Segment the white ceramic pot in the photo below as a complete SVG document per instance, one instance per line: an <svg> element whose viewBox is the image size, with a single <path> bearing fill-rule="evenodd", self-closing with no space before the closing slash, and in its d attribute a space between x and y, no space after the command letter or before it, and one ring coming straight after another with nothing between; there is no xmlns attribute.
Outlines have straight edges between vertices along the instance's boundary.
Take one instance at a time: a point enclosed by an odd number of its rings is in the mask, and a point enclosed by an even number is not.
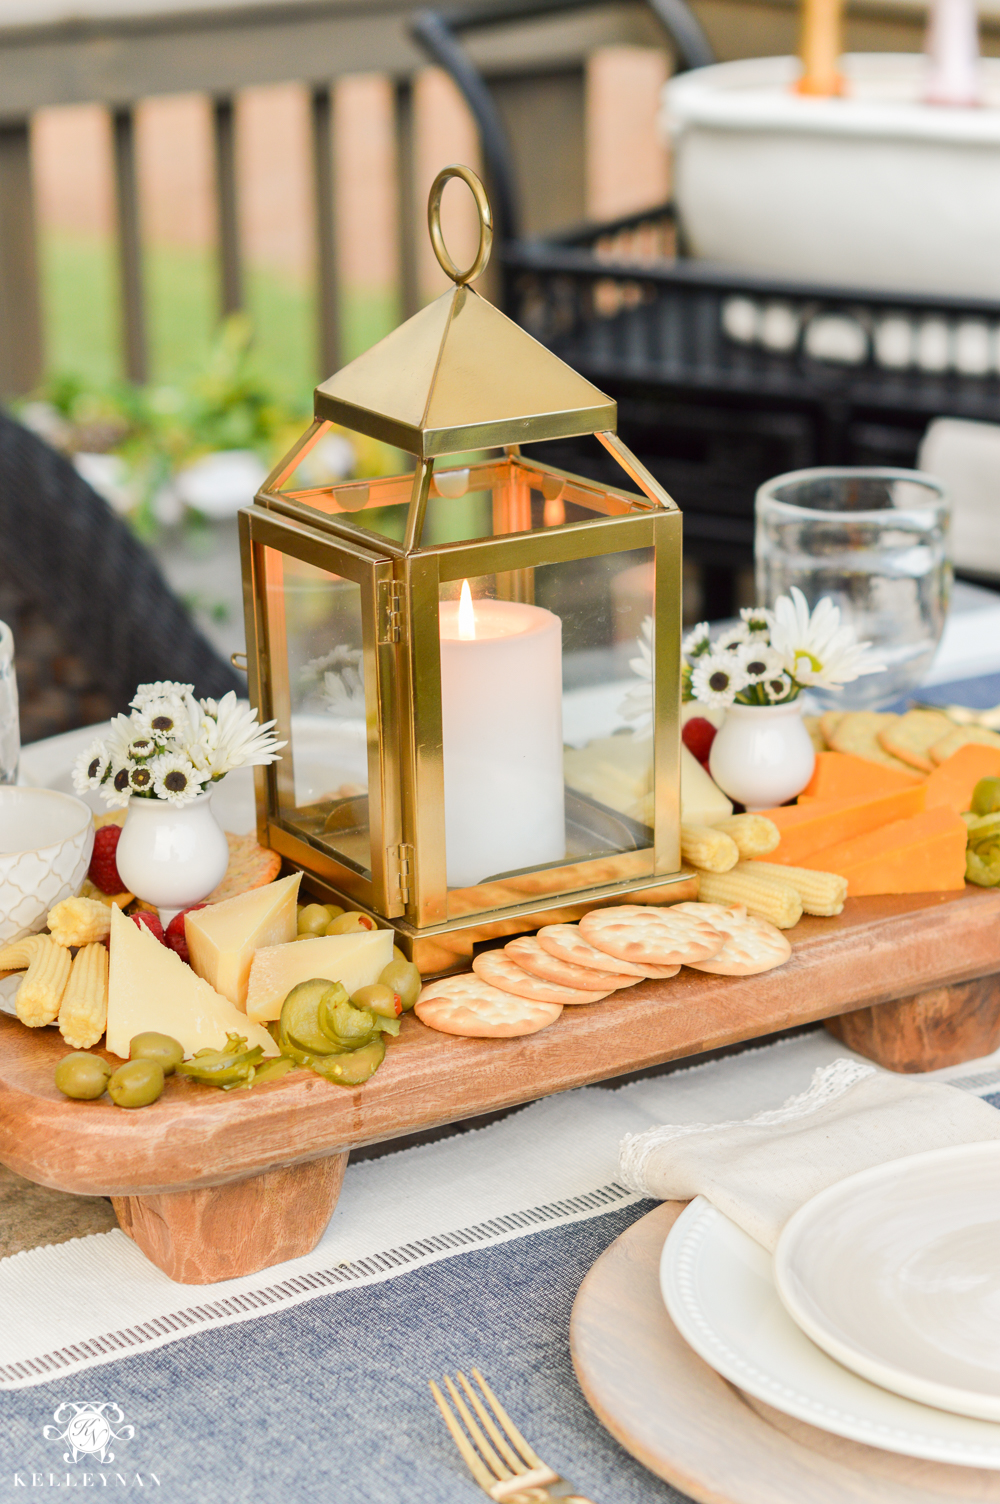
<svg viewBox="0 0 1000 1504"><path fill-rule="evenodd" d="M981 59L979 76L983 108L924 105L929 68L924 55L870 53L843 57L848 97L818 98L796 94L791 87L801 68L793 57L749 59L693 70L670 81L664 88L661 123L673 139L676 199L692 254L743 269L814 282L1000 298L1000 59Z"/></svg>
<svg viewBox="0 0 1000 1504"><path fill-rule="evenodd" d="M93 847L94 831L91 811L83 801L68 794L47 789L7 786L0 787L0 945L11 943L43 928L49 908L68 897L77 895L88 869Z"/></svg>
<svg viewBox="0 0 1000 1504"><path fill-rule="evenodd" d="M229 844L212 811L213 790L209 790L184 806L157 799L131 797L116 854L117 869L127 889L146 902L172 914L205 898L220 883L229 863Z"/></svg>
<svg viewBox="0 0 1000 1504"><path fill-rule="evenodd" d="M733 705L727 709L725 719L712 744L709 759L709 770L713 779L728 797L752 811L776 807L795 797L809 782L815 763L814 747L802 721L803 702L799 699L775 706Z"/></svg>

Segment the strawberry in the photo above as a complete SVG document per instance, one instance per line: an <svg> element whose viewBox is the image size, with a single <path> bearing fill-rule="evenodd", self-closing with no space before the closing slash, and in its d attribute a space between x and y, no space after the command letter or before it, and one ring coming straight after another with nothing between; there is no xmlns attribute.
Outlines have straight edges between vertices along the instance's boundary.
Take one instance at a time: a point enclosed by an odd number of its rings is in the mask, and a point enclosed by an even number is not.
<svg viewBox="0 0 1000 1504"><path fill-rule="evenodd" d="M175 951L184 962L190 964L190 960L184 926L184 917L186 913L206 907L206 903L199 903L177 913L168 925L164 937L164 943L170 948Z"/></svg>
<svg viewBox="0 0 1000 1504"><path fill-rule="evenodd" d="M117 845L122 833L121 827L110 823L98 829L95 833L93 852L88 872L89 879L103 892L110 895L123 892L125 888L117 868L115 856Z"/></svg>
<svg viewBox="0 0 1000 1504"><path fill-rule="evenodd" d="M710 750L716 734L716 729L712 723L703 717L693 717L687 721L682 731L682 741L696 759L707 767Z"/></svg>
<svg viewBox="0 0 1000 1504"><path fill-rule="evenodd" d="M164 930L158 915L147 911L137 911L127 916L140 928L146 927L159 942L165 944Z"/></svg>

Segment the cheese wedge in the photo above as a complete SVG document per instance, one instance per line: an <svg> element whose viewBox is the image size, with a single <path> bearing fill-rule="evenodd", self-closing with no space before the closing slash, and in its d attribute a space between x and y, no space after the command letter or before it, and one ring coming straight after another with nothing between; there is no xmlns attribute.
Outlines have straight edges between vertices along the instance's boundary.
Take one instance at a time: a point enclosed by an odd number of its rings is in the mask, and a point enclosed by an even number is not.
<svg viewBox="0 0 1000 1504"><path fill-rule="evenodd" d="M246 1006L248 1019L260 1023L278 1018L287 993L300 982L316 978L342 982L349 996L364 986L374 983L392 958L393 931L386 929L320 937L260 949L255 953L251 965Z"/></svg>
<svg viewBox="0 0 1000 1504"><path fill-rule="evenodd" d="M682 823L711 825L730 816L734 810L732 804L687 747L682 743L680 749L681 816Z"/></svg>
<svg viewBox="0 0 1000 1504"><path fill-rule="evenodd" d="M117 909L112 907L108 1007L106 1038L108 1051L124 1059L128 1058L131 1039L141 1032L156 1031L177 1039L188 1057L203 1048L224 1048L228 1032L247 1036L250 1046L263 1045L265 1057L278 1055L278 1048L266 1029L248 1021L247 1017L203 980L170 949L157 940L146 928L137 926Z"/></svg>
<svg viewBox="0 0 1000 1504"><path fill-rule="evenodd" d="M946 806L939 806L908 819L890 824L816 853L802 862L804 867L838 874L848 880L848 897L881 894L914 893L964 889L967 828L960 816Z"/></svg>
<svg viewBox="0 0 1000 1504"><path fill-rule="evenodd" d="M973 791L981 778L1000 776L1000 749L983 744L969 743L960 748L934 770L925 781L926 807L947 806L959 814L970 810Z"/></svg>
<svg viewBox="0 0 1000 1504"><path fill-rule="evenodd" d="M882 826L920 813L924 808L924 779L913 785L893 792L826 801L811 800L802 804L758 811L778 826L781 836L779 846L766 856L768 862L797 866L806 865L806 858L823 849Z"/></svg>
<svg viewBox="0 0 1000 1504"><path fill-rule="evenodd" d="M278 881L246 891L232 898L188 913L183 921L192 969L216 990L239 1008L245 1010L251 960L256 949L294 941L297 930L296 907L301 872Z"/></svg>
<svg viewBox="0 0 1000 1504"><path fill-rule="evenodd" d="M920 774L902 771L855 756L834 751L817 752L813 775L799 797L799 803L813 798L826 800L867 796L917 786L921 781Z"/></svg>

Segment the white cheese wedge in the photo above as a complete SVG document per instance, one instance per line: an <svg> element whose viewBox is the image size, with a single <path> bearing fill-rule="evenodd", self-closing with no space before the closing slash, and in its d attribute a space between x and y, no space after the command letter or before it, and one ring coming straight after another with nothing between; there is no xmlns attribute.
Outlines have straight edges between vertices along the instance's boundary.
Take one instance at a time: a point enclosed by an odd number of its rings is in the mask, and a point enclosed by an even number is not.
<svg viewBox="0 0 1000 1504"><path fill-rule="evenodd" d="M247 1036L250 1046L261 1045L266 1056L278 1055L278 1048L266 1029L253 1022L184 963L176 953L159 942L146 928L137 926L117 909L112 907L108 1009L106 1040L108 1051L124 1059L128 1057L131 1038L140 1033L153 1030L177 1039L188 1057L203 1048L224 1048L229 1032Z"/></svg>
<svg viewBox="0 0 1000 1504"><path fill-rule="evenodd" d="M316 978L342 982L349 996L362 987L374 983L392 958L393 931L386 929L320 937L257 950L252 960L246 1006L248 1019L260 1023L278 1018L285 998L290 990L300 982Z"/></svg>
<svg viewBox="0 0 1000 1504"><path fill-rule="evenodd" d="M683 823L711 825L730 816L733 811L733 806L695 757L682 742L681 747L681 816Z"/></svg>
<svg viewBox="0 0 1000 1504"><path fill-rule="evenodd" d="M296 874L187 914L184 923L192 970L240 1009L245 1010L251 961L257 949L289 942L295 939L297 926L296 904L302 873Z"/></svg>

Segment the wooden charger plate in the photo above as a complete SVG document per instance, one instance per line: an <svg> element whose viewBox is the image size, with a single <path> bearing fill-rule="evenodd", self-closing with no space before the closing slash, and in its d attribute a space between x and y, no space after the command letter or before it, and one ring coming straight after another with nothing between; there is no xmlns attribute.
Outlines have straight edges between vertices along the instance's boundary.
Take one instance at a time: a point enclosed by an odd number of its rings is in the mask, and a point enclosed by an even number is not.
<svg viewBox="0 0 1000 1504"><path fill-rule="evenodd" d="M1000 1504L1000 1473L913 1459L840 1438L796 1420L744 1395L701 1360L678 1333L663 1304L659 1284L659 1261L665 1238L684 1206L666 1202L627 1230L597 1261L582 1285L573 1308L570 1337L573 1361L583 1393L603 1426L642 1464L701 1504L942 1504L946 1501L974 1500L984 1504Z"/></svg>

